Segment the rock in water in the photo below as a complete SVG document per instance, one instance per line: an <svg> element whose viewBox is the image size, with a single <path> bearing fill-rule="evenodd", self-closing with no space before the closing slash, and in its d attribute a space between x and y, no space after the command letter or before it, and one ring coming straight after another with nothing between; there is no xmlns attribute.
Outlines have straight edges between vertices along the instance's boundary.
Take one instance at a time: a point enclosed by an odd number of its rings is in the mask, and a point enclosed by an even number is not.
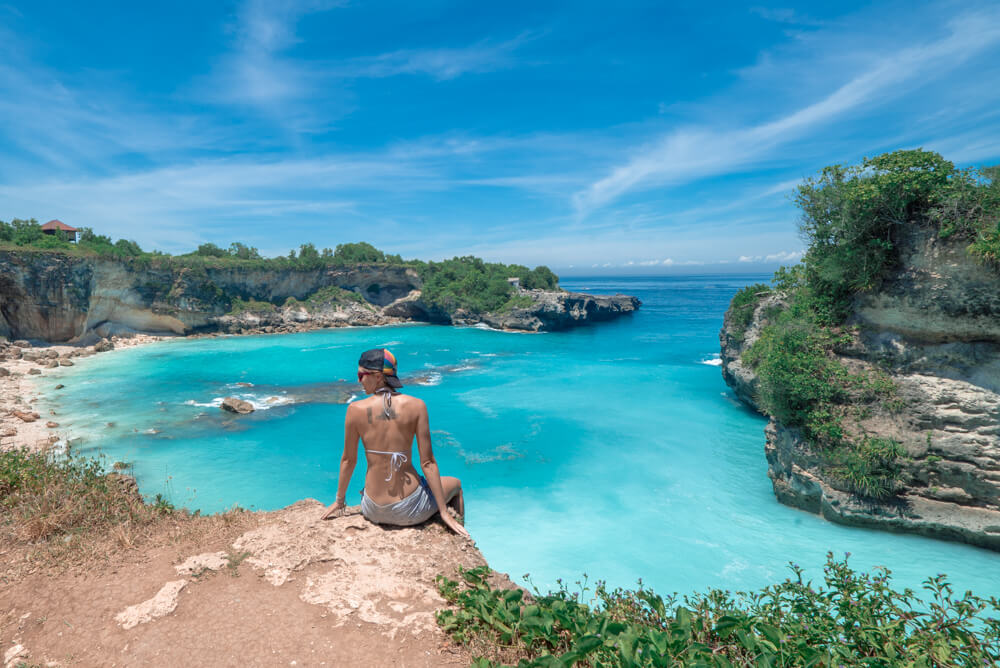
<svg viewBox="0 0 1000 668"><path fill-rule="evenodd" d="M255 409L251 403L235 397L226 397L219 408L233 413L242 414L247 414L253 412Z"/></svg>
<svg viewBox="0 0 1000 668"><path fill-rule="evenodd" d="M104 352L109 351L114 349L114 343L107 339L105 339L100 341L93 346L95 352Z"/></svg>

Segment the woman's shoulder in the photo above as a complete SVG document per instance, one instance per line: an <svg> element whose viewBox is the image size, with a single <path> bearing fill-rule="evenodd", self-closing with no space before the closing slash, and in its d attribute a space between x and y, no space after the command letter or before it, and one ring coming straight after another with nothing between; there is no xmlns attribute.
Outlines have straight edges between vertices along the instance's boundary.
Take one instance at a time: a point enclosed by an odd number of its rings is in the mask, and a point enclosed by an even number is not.
<svg viewBox="0 0 1000 668"><path fill-rule="evenodd" d="M393 396L393 402L402 407L418 409L426 406L423 400L414 396L400 393Z"/></svg>

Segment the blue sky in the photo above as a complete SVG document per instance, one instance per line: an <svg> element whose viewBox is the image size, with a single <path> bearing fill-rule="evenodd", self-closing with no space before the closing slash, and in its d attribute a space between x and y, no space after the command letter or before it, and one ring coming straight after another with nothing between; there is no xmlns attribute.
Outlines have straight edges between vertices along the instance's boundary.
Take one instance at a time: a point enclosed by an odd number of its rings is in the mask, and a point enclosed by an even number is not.
<svg viewBox="0 0 1000 668"><path fill-rule="evenodd" d="M1000 163L1000 5L994 2L756 5L733 3L415 3L292 1L133 3L0 2L0 218L54 218L171 252L185 252L204 242L242 241L274 256L309 240L321 247L364 239L389 252L430 260L472 253L490 260L549 265L562 274L764 270L796 259L802 248L790 195L799 181L828 165L901 148L927 147L962 165Z"/></svg>

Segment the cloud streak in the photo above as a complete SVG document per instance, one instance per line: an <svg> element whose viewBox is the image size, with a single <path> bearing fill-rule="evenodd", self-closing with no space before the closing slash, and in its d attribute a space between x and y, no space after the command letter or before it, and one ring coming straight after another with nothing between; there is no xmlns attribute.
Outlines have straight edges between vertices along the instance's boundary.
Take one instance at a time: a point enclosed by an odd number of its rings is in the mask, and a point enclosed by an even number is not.
<svg viewBox="0 0 1000 668"><path fill-rule="evenodd" d="M722 130L695 127L674 131L633 154L627 161L573 196L572 202L579 214L585 215L632 191L663 185L672 185L719 174L732 173L767 160L777 148L799 138L810 129L828 124L867 103L883 103L906 92L908 86L918 86L930 79L942 76L969 59L1000 43L1000 11L961 15L949 24L947 36L924 45L902 49L888 57L874 59L874 65L838 88L821 100L770 122L735 130Z"/></svg>

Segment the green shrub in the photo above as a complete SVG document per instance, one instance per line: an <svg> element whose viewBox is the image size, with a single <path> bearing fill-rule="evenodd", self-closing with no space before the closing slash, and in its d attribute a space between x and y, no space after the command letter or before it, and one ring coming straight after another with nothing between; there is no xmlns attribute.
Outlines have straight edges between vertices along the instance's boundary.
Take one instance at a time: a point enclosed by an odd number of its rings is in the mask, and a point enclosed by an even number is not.
<svg viewBox="0 0 1000 668"><path fill-rule="evenodd" d="M535 288L558 290L558 279L547 267L541 266L533 270L520 265L506 265L499 263L488 263L474 256L465 256L439 262L430 262L419 265L418 270L423 281L422 296L427 303L447 311L463 308L475 313L496 312L503 308L514 294L514 290L507 278L518 277L522 286L525 290Z"/></svg>
<svg viewBox="0 0 1000 668"><path fill-rule="evenodd" d="M896 152L864 159L860 165L848 167L836 165L825 168L817 178L811 178L799 187L795 200L802 212L800 231L810 244L804 259L806 278L815 295L826 302L825 310L832 325L847 317L852 294L877 288L886 270L897 262L897 239L902 226L924 223L929 218L931 208L940 203L944 191L954 170L954 165L932 152L914 150Z"/></svg>
<svg viewBox="0 0 1000 668"><path fill-rule="evenodd" d="M982 232L988 232L1000 225L1000 166L957 170L939 196L936 205L931 208L929 217L938 227L940 236L972 239Z"/></svg>
<svg viewBox="0 0 1000 668"><path fill-rule="evenodd" d="M364 299L359 293L341 288L336 286L328 286L317 290L309 295L306 299L301 302L308 310L315 309L324 306L345 304L352 303L366 303Z"/></svg>
<svg viewBox="0 0 1000 668"><path fill-rule="evenodd" d="M729 309L731 327L739 334L745 331L752 321L753 314L762 297L771 292L771 288L764 284L756 284L743 287L732 298Z"/></svg>
<svg viewBox="0 0 1000 668"><path fill-rule="evenodd" d="M812 421L811 414L824 406L845 400L849 373L841 363L830 356L824 345L824 337L816 326L809 322L783 315L779 321L764 328L758 339L744 354L743 360L758 373L759 381L758 400L762 410L789 426L809 428Z"/></svg>
<svg viewBox="0 0 1000 668"><path fill-rule="evenodd" d="M715 589L685 597L679 605L676 595L664 598L645 588L610 590L598 582L591 606L580 600L587 590L572 594L564 587L527 602L521 590L496 589L487 584L488 568L460 570L462 583L439 577L439 590L452 607L438 612L438 623L452 638L480 655L473 665L483 668L501 663L526 667L584 666L625 667L693 666L727 668L734 666L927 666L987 666L1000 660L1000 601L978 597L969 592L958 598L944 575L931 576L923 583L929 599L921 600L911 590L897 591L891 588L891 572L880 567L873 573L857 572L828 553L823 587L804 579L801 567L791 564L793 577L754 592L732 592Z"/></svg>
<svg viewBox="0 0 1000 668"><path fill-rule="evenodd" d="M244 301L241 297L236 297L232 299L230 311L227 314L233 316L248 312L251 313L271 313L277 310L275 305L269 302L259 301L251 298Z"/></svg>
<svg viewBox="0 0 1000 668"><path fill-rule="evenodd" d="M994 229L980 231L968 248L970 254L996 269L1000 269L1000 223L998 223Z"/></svg>
<svg viewBox="0 0 1000 668"><path fill-rule="evenodd" d="M531 308L537 302L529 295L525 295L517 294L510 297L504 305L500 307L499 312L502 313L508 313L516 309L522 309Z"/></svg>
<svg viewBox="0 0 1000 668"><path fill-rule="evenodd" d="M855 447L838 449L829 456L830 474L848 484L852 491L867 498L884 499L894 494L899 474L899 460L905 453L899 442L893 439L865 436Z"/></svg>

